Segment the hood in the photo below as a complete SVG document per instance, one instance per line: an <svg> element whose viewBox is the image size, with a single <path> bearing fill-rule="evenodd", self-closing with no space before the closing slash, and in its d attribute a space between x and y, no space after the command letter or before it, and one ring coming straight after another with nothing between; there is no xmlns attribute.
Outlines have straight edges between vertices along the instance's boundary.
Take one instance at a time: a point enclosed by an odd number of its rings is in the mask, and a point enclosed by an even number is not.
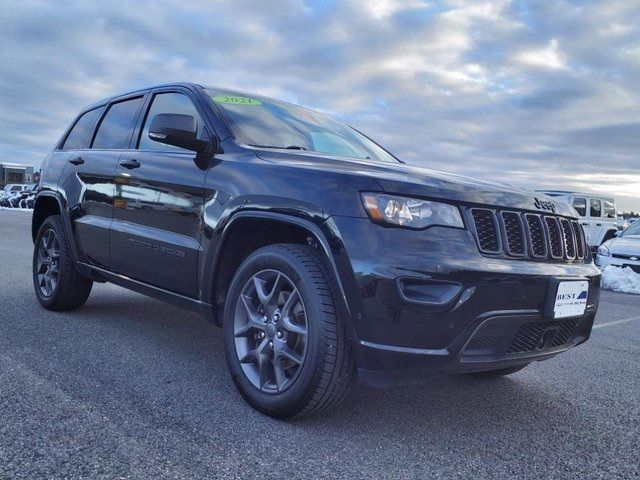
<svg viewBox="0 0 640 480"><path fill-rule="evenodd" d="M264 160L295 167L315 169L330 172L370 177L376 181L385 192L399 195L423 197L467 204L510 208L540 213L554 213L565 216L577 218L575 210L567 204L544 195L516 187L494 183L422 167L398 163L390 164L357 159L350 159L321 155L310 152L282 152L270 150L260 150L255 153Z"/></svg>
<svg viewBox="0 0 640 480"><path fill-rule="evenodd" d="M608 242L611 253L627 255L632 255L640 257L640 236L631 235L631 236L616 237Z"/></svg>

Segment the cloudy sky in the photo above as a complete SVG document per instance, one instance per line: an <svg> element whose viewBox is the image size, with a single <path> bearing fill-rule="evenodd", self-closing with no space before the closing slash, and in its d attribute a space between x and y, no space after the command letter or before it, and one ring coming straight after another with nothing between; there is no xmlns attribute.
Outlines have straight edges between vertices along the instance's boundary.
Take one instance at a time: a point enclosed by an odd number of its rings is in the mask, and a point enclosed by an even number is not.
<svg viewBox="0 0 640 480"><path fill-rule="evenodd" d="M0 12L0 160L38 164L74 116L87 103L126 90L169 81L188 81L244 89L281 98L335 114L370 135L409 163L531 187L587 190L615 195L620 209L640 208L640 2L628 0L582 1L524 1L322 0L120 1L98 2L78 1L34 2L25 0L4 5Z"/></svg>

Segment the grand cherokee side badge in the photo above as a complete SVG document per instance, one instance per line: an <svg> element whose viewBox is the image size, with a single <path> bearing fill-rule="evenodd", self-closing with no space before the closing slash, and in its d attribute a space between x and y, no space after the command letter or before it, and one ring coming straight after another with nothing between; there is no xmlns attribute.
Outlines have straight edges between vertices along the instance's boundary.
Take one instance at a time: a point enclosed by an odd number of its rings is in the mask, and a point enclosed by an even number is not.
<svg viewBox="0 0 640 480"><path fill-rule="evenodd" d="M535 207L541 210L546 210L555 213L557 209L555 205L552 201L540 199L536 197L534 201L534 203Z"/></svg>

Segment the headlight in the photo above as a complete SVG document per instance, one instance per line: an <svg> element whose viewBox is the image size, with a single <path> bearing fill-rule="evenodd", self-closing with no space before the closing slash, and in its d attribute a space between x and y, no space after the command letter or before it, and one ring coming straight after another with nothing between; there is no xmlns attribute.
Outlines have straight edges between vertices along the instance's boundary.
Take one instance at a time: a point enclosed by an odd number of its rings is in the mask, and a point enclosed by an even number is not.
<svg viewBox="0 0 640 480"><path fill-rule="evenodd" d="M417 199L381 194L363 193L362 197L364 205L371 219L379 223L385 223L410 228L420 229L435 225L464 228L463 222L457 207L449 204Z"/></svg>
<svg viewBox="0 0 640 480"><path fill-rule="evenodd" d="M610 252L609 248L605 245L602 245L598 248L597 253L598 255L608 257L611 255Z"/></svg>

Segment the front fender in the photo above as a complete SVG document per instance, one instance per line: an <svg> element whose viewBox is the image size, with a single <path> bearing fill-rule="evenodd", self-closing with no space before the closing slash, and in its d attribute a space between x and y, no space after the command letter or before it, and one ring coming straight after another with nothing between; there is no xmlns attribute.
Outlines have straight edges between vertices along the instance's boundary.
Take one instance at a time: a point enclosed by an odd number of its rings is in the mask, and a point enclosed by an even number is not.
<svg viewBox="0 0 640 480"><path fill-rule="evenodd" d="M202 277L202 292L206 295L212 295L205 300L214 305L216 299L213 298L213 293L216 287L215 283L225 250L228 246L229 233L236 224L245 219L257 219L289 224L304 229L317 247L322 253L326 261L339 296L338 300L340 309L348 317L347 327L351 332L351 310L339 270L337 266L331 244L321 227L325 220L319 216L314 218L319 224L314 223L309 216L303 217L261 209L243 209L232 213L220 228L216 235L218 239L214 248L210 248L204 263L204 273Z"/></svg>

